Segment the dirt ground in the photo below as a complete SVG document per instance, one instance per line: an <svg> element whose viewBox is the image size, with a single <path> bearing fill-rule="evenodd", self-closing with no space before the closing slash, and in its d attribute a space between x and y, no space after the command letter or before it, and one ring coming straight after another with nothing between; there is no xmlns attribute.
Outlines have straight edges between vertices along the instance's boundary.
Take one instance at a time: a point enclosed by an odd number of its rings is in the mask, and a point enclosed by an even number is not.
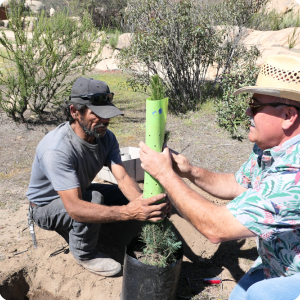
<svg viewBox="0 0 300 300"><path fill-rule="evenodd" d="M122 274L112 278L104 278L88 272L76 263L63 239L56 232L44 231L35 226L38 247L34 250L28 228L26 216L28 205L25 194L29 183L31 166L34 156L36 146L46 133L55 128L61 121L60 117L47 117L42 120L33 119L28 124L16 124L0 111L0 232L1 236L0 247L0 294L5 299L33 299L40 300L61 299L98 300L119 299L122 283ZM184 256L177 295L177 299L228 299L230 292L237 282L250 267L257 257L257 253L254 239L248 239L223 243L216 245L212 244L198 232L174 210L171 219L184 246ZM252 146L246 139L242 141L232 140L229 135L218 127L215 122L215 117L212 111L205 110L184 117L168 115L167 128L171 133L169 146L187 156L192 163L217 172L235 172L251 152ZM139 231L141 223L133 221L107 224L102 224L98 242L98 250L109 254L123 264L125 246ZM120 100L119 107L124 110L126 118L112 124L111 131L118 125L127 128L135 125L137 130L132 132L132 138L123 138L121 134L117 136L121 147L130 146L137 147L140 140L144 140L142 127L145 121L145 105L129 107ZM216 276L222 278L222 284L217 286L205 285L201 278ZM209 199L220 205L227 203L207 195L189 182L185 182L190 186Z"/></svg>

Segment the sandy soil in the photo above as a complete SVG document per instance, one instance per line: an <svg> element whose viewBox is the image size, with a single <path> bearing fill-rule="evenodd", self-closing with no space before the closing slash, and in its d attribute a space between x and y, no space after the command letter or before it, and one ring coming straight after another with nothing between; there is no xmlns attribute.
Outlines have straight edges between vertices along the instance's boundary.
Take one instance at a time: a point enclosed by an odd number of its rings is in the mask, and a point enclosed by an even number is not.
<svg viewBox="0 0 300 300"><path fill-rule="evenodd" d="M1 236L0 247L0 294L5 299L61 299L98 300L119 299L122 283L122 274L112 278L104 278L90 273L77 264L69 252L68 247L60 236L53 232L42 230L35 226L38 248L33 248L27 224L26 216L28 205L25 194L28 186L31 168L36 146L43 136L58 125L62 119L48 116L41 120L33 120L27 124L18 124L13 122L0 110L0 232ZM184 256L177 295L177 299L227 299L230 292L236 283L250 267L257 255L254 239L227 242L216 245L212 244L198 232L175 211L171 218L184 246ZM229 135L218 127L211 112L202 112L184 117L168 116L167 129L171 131L170 147L185 154L195 164L215 171L235 172L250 153L252 146L246 139L242 142L230 139ZM140 231L140 222L131 222L102 224L98 244L98 250L107 253L123 264L125 246ZM139 141L143 139L143 127L145 112L145 106L129 108L121 101L119 107L126 112L126 117L119 121L124 128L132 128L132 138L117 136L121 147L130 146L137 146ZM219 276L223 281L221 285L216 286L204 285L200 278ZM226 202L211 197L188 182L194 189L219 205L224 205Z"/></svg>
<svg viewBox="0 0 300 300"><path fill-rule="evenodd" d="M68 249L68 246L62 238L54 232L45 231L37 227L35 229L38 245L37 249L34 249L26 222L26 215L28 207L28 203L22 203L19 209L14 212L9 209L1 209L0 228L1 235L0 258L1 262L0 281L0 293L4 299L80 299L84 300L103 299L119 299L122 285L122 274L112 278L105 278L90 273L76 263ZM178 292L178 299L223 299L227 299L230 292L239 278L248 270L256 256L255 240L251 239L231 242L214 245L208 241L178 214L175 210L171 218L180 237L184 244L185 253ZM123 264L124 246L138 233L140 226L139 222L114 223L102 225L98 243L98 249L109 254L119 262ZM199 278L219 276L223 281L222 285L216 286L204 285ZM224 201L209 198L222 206Z"/></svg>

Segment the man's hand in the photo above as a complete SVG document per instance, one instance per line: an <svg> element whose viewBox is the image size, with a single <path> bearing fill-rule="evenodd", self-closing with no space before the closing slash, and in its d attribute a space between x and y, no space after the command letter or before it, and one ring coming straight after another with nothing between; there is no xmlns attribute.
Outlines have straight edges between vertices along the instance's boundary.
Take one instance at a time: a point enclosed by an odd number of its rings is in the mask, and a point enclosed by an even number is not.
<svg viewBox="0 0 300 300"><path fill-rule="evenodd" d="M169 149L166 147L161 154L153 150L144 143L140 142L139 144L140 148L140 156L141 164L142 168L159 181L161 182L162 179L167 176L168 173L173 173L171 156L170 155Z"/></svg>
<svg viewBox="0 0 300 300"><path fill-rule="evenodd" d="M170 148L170 152L172 160L173 168L176 173L181 177L186 178L188 178L191 172L191 167L192 167L190 163L186 157L171 149Z"/></svg>
<svg viewBox="0 0 300 300"><path fill-rule="evenodd" d="M145 199L142 198L142 195L135 200L131 201L130 203L126 205L126 211L128 215L128 219L132 220L145 221L151 221L155 222L163 219L169 214L171 207L170 200L169 202L168 197L164 202L157 204L154 203L166 197L166 194L161 194Z"/></svg>

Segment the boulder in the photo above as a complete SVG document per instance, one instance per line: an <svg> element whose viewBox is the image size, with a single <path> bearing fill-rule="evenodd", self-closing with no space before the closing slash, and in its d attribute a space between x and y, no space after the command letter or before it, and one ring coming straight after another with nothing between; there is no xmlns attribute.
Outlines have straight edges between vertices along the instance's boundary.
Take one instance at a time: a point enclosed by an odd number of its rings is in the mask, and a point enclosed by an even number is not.
<svg viewBox="0 0 300 300"><path fill-rule="evenodd" d="M130 33L125 33L121 35L120 34L116 48L117 49L122 49L130 46L132 37L132 34Z"/></svg>
<svg viewBox="0 0 300 300"><path fill-rule="evenodd" d="M300 57L300 29L297 29L294 37L296 41L293 48L289 49L289 41L293 34L294 28L287 28L275 32L273 31L260 31L256 30L248 29L246 35L243 37L242 42L248 48L255 45L259 49L261 53L261 57L257 60L256 65L261 66L267 56L281 54L291 55Z"/></svg>
<svg viewBox="0 0 300 300"><path fill-rule="evenodd" d="M110 58L109 59L105 59L101 61L96 65L95 70L102 71L112 71L119 70L116 59Z"/></svg>
<svg viewBox="0 0 300 300"><path fill-rule="evenodd" d="M5 28L9 28L9 20L4 20L0 21L0 26Z"/></svg>
<svg viewBox="0 0 300 300"><path fill-rule="evenodd" d="M106 59L115 58L113 57L114 51L109 45L105 45L103 48L101 55L102 60L103 59Z"/></svg>
<svg viewBox="0 0 300 300"><path fill-rule="evenodd" d="M44 6L42 2L40 1L25 1L25 6L29 8L32 12L37 14L41 12L44 8Z"/></svg>
<svg viewBox="0 0 300 300"><path fill-rule="evenodd" d="M3 7L8 8L9 6L9 0L6 0L1 3L1 7Z"/></svg>
<svg viewBox="0 0 300 300"><path fill-rule="evenodd" d="M284 47L289 48L289 37L291 40L291 38L293 34L294 28L288 28L280 30L279 30L275 32L273 31L260 31L256 30L248 29L246 34L242 41L246 46L249 45L256 45L259 49L263 48L276 47L281 46L279 47ZM300 39L296 37L300 37L300 29L298 28L295 33L294 37L296 40L295 47L294 45L293 49L299 49L300 51Z"/></svg>
<svg viewBox="0 0 300 300"><path fill-rule="evenodd" d="M278 12L279 13L285 13L292 9L295 11L299 11L300 10L300 6L296 0L269 0L266 6L267 11L271 11L274 10Z"/></svg>
<svg viewBox="0 0 300 300"><path fill-rule="evenodd" d="M28 31L32 31L34 30L34 26L35 24L38 20L38 18L36 17L25 17L24 21L24 25L23 29L27 29Z"/></svg>

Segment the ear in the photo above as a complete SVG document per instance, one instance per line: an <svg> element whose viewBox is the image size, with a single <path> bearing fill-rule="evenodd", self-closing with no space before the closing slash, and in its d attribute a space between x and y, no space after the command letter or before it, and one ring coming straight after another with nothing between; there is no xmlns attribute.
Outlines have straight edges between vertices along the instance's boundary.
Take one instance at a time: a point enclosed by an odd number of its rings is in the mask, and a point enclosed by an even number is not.
<svg viewBox="0 0 300 300"><path fill-rule="evenodd" d="M298 123L298 118L299 114L298 110L294 107L293 106L289 106L285 108L283 112L284 115L283 116L282 128L285 130L287 130L291 128L297 121Z"/></svg>
<svg viewBox="0 0 300 300"><path fill-rule="evenodd" d="M79 113L77 109L72 105L70 105L70 113L71 115L75 120L78 119Z"/></svg>

